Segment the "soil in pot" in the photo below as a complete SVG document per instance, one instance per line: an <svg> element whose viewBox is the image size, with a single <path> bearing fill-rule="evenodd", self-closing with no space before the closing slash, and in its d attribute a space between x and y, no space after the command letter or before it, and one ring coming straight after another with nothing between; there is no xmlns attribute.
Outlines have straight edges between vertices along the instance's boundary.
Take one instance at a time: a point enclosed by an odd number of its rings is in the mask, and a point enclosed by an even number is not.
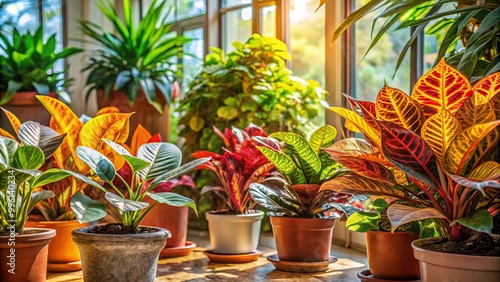
<svg viewBox="0 0 500 282"><path fill-rule="evenodd" d="M308 218L295 218L271 215L270 217L277 250L280 261L309 262L315 262L328 261L330 258L330 251L332 243L333 228L337 218L328 219Z"/></svg>
<svg viewBox="0 0 500 282"><path fill-rule="evenodd" d="M473 232L471 236L467 240L459 242L449 241L446 237L438 241L420 241L414 245L424 249L438 252L460 254L465 255L488 256L495 256L500 257L500 235L493 237L485 233Z"/></svg>
<svg viewBox="0 0 500 282"><path fill-rule="evenodd" d="M145 227L131 228L126 227L121 224L108 224L78 229L73 231L73 239L80 251L82 260L83 275L84 281L131 282L151 282L155 280L156 273L159 255L166 243L167 238L170 234L167 230L160 228Z"/></svg>
<svg viewBox="0 0 500 282"><path fill-rule="evenodd" d="M41 282L46 281L47 269L48 245L50 241L55 235L55 231L50 229L38 229L26 228L22 234L13 236L9 234L0 234L0 281L19 282L31 281L34 282Z"/></svg>
<svg viewBox="0 0 500 282"><path fill-rule="evenodd" d="M394 233L382 231L368 231L366 234L366 240L367 256L371 274L378 279L399 280L404 280L415 279L420 276L419 263L414 257L411 243L419 238L419 234L411 234L407 232L396 232Z"/></svg>
<svg viewBox="0 0 500 282"><path fill-rule="evenodd" d="M256 250L259 240L261 222L265 214L261 211L250 211L246 214L231 214L227 212L207 212L205 215L208 222L209 228L210 239L213 253L222 254L241 254L250 253Z"/></svg>

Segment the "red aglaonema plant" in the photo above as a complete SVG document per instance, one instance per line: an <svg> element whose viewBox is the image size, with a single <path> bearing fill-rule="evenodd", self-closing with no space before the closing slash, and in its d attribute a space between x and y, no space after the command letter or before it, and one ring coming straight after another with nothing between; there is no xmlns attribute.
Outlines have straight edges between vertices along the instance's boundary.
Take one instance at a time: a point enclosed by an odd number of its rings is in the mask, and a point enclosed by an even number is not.
<svg viewBox="0 0 500 282"><path fill-rule="evenodd" d="M358 129L367 139L348 138L336 143L327 149L332 158L352 172L324 183L320 189L348 193L392 196L400 202L390 206L387 213L394 230L399 226L415 220L435 219L440 234L454 241L463 241L471 235L470 229L492 234L493 217L500 212L500 159L498 145L500 137L500 73L489 75L472 86L464 76L441 60L437 65L418 80L410 97L398 89L385 86L379 91L375 103L348 98L353 110L338 108L330 108L349 122L349 126Z"/></svg>
<svg viewBox="0 0 500 282"><path fill-rule="evenodd" d="M211 157L211 160L205 164L198 167L198 169L208 169L214 171L221 183L221 186L208 186L203 188L202 193L210 191L215 193L224 200L229 211L233 213L244 213L253 208L256 204L252 201L249 191L249 184L253 182L259 182L270 175L275 168L261 152L257 148L257 146L266 146L278 149L282 146L279 141L268 137L264 130L257 126L251 124L244 130L233 127L232 129L225 129L224 134L214 126L215 133L222 138L225 146L222 155L207 151L199 151L192 154L196 158L202 158Z"/></svg>

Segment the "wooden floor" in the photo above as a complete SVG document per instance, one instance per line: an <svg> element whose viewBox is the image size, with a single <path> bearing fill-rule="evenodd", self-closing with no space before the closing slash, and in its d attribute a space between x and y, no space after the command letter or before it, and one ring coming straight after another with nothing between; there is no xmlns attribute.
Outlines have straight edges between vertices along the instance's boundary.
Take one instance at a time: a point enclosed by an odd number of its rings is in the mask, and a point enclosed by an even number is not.
<svg viewBox="0 0 500 282"><path fill-rule="evenodd" d="M265 258L270 255L276 254L273 247L274 243L271 234L262 234L259 249L264 252L262 256L257 261L243 264L219 264L210 262L203 252L211 246L205 233L195 232L188 235L188 240L195 242L198 246L191 255L185 257L166 259L160 259L158 268L156 281L187 281L191 282L200 281L236 281L240 282L249 281L353 281L359 281L356 276L357 272L367 268L366 257L364 253L334 245L332 248L332 255L338 258L337 262L330 264L328 271L323 273L305 274L289 273L276 270L272 264ZM81 271L68 273L49 273L47 282L71 281L84 281L81 277Z"/></svg>

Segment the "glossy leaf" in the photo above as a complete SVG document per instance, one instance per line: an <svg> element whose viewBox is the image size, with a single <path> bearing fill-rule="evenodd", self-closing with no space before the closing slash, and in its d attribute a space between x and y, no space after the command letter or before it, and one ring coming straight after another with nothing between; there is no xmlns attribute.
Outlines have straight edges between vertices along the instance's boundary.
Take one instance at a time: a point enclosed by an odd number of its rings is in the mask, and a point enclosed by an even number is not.
<svg viewBox="0 0 500 282"><path fill-rule="evenodd" d="M465 217L455 220L449 224L452 226L457 223L476 231L485 233L492 234L493 223L493 219L491 215L488 210L482 209L477 209L470 213Z"/></svg>
<svg viewBox="0 0 500 282"><path fill-rule="evenodd" d="M268 187L262 184L253 182L249 186L251 198L261 206L275 212L281 212L294 214L298 213L297 207L286 201L278 194Z"/></svg>
<svg viewBox="0 0 500 282"><path fill-rule="evenodd" d="M445 152L451 142L455 137L461 131L461 127L458 120L446 109L440 109L437 113L426 120L422 127L421 132L421 136L433 151L436 156L438 161L442 163Z"/></svg>
<svg viewBox="0 0 500 282"><path fill-rule="evenodd" d="M120 111L117 107L111 106L109 107L100 108L96 114L94 115L97 116L104 114L111 113L120 113Z"/></svg>
<svg viewBox="0 0 500 282"><path fill-rule="evenodd" d="M41 125L37 122L28 121L28 122L23 123L19 129L18 134L19 139L26 145L29 145L39 147L43 152L45 156L45 159L49 158L62 144L66 135L66 134L59 135L58 133L49 127Z"/></svg>
<svg viewBox="0 0 500 282"><path fill-rule="evenodd" d="M450 177L461 186L472 188L481 191L488 187L495 188L500 188L500 179L488 179L488 178L480 180L468 178L456 175L449 174Z"/></svg>
<svg viewBox="0 0 500 282"><path fill-rule="evenodd" d="M22 146L17 149L15 153L13 158L12 163L13 168L31 170L36 170L40 168L43 164L45 160L43 152L39 148L32 146Z"/></svg>
<svg viewBox="0 0 500 282"><path fill-rule="evenodd" d="M316 130L311 136L308 142L311 147L316 155L320 155L320 149L330 145L334 140L337 134L337 130L332 126L326 125Z"/></svg>
<svg viewBox="0 0 500 282"><path fill-rule="evenodd" d="M322 184L320 190L332 190L336 192L350 194L373 195L377 195L397 197L403 197L406 195L403 191L394 189L392 186L386 183L353 174L349 174L329 180Z"/></svg>
<svg viewBox="0 0 500 282"><path fill-rule="evenodd" d="M410 176L433 187L437 187L439 177L437 169L436 157L432 150L424 141L420 136L413 132L391 123L379 121L382 134L383 150L384 156L393 163L396 167Z"/></svg>
<svg viewBox="0 0 500 282"><path fill-rule="evenodd" d="M308 181L315 181L318 177L321 171L321 162L314 150L304 138L300 135L288 132L278 132L270 135L270 137L280 140L284 141L286 145L285 146L292 151L292 153L296 158L305 176Z"/></svg>
<svg viewBox="0 0 500 282"><path fill-rule="evenodd" d="M179 177L186 174L199 166L204 164L208 162L211 158L207 158L200 158L192 161L172 170L168 171L167 171L163 174L157 177L151 182L149 186L149 190L160 184L160 183L168 181Z"/></svg>
<svg viewBox="0 0 500 282"><path fill-rule="evenodd" d="M45 171L34 179L31 185L34 188L41 187L52 183L57 182L65 178L70 176L74 177L78 180L88 184L101 190L106 193L106 190L101 185L94 181L78 173L69 170L65 170L56 168L52 168Z"/></svg>
<svg viewBox="0 0 500 282"><path fill-rule="evenodd" d="M8 132L5 130L1 128L0 129L0 137L5 137L10 139L14 139L15 140L16 138Z"/></svg>
<svg viewBox="0 0 500 282"><path fill-rule="evenodd" d="M135 156L140 145L145 144L150 140L152 136L150 132L143 127L143 126L139 124L135 130L132 136L131 141L131 145L130 147L132 155L134 155Z"/></svg>
<svg viewBox="0 0 500 282"><path fill-rule="evenodd" d="M467 98L473 94L472 88L466 77L446 63L443 58L440 62L418 80L413 88L412 97L421 104L427 106L423 108L425 117L427 118L435 114L442 109L446 109L453 114L460 108Z"/></svg>
<svg viewBox="0 0 500 282"><path fill-rule="evenodd" d="M8 166L11 162L13 158L15 153L20 146L18 142L13 139L2 137L0 137L0 164L3 164L4 166Z"/></svg>
<svg viewBox="0 0 500 282"><path fill-rule="evenodd" d="M257 146L257 148L270 162L274 164L277 170L288 177L290 181L294 184L307 183L307 180L305 176L302 171L298 168L294 162L290 157L283 153L264 147Z"/></svg>
<svg viewBox="0 0 500 282"><path fill-rule="evenodd" d="M166 204L170 206L180 207L185 206L186 206L194 210L197 215L197 210L196 203L191 199L176 193L168 192L163 192L159 193L147 193L148 196L159 203Z"/></svg>
<svg viewBox="0 0 500 282"><path fill-rule="evenodd" d="M500 124L500 120L484 124L479 124L468 128L459 133L451 142L445 154L443 163L446 170L453 174L462 175L463 171L470 162L474 163L476 160L480 159L492 149L494 148L500 138L496 132L492 135L489 134Z"/></svg>
<svg viewBox="0 0 500 282"><path fill-rule="evenodd" d="M389 207L387 211L387 215L391 223L391 232L394 232L399 226L415 221L427 219L431 218L435 219L439 218L446 219L447 217L434 208L421 208L405 205L398 204L394 204Z"/></svg>
<svg viewBox="0 0 500 282"><path fill-rule="evenodd" d="M112 182L116 174L116 170L111 161L105 156L99 152L93 149L83 146L79 146L76 150L78 157L86 164L103 180L109 183Z"/></svg>
<svg viewBox="0 0 500 282"><path fill-rule="evenodd" d="M500 72L497 72L485 77L484 77L480 80L473 86L473 90L477 93L481 94L483 96L488 100L492 98L496 95L500 93Z"/></svg>
<svg viewBox="0 0 500 282"><path fill-rule="evenodd" d="M358 232L377 231L379 230L378 223L380 216L375 213L369 212L359 211L349 216L346 222L346 228L351 231Z"/></svg>
<svg viewBox="0 0 500 282"><path fill-rule="evenodd" d="M496 117L498 119L500 119L500 93L498 93L492 98L488 101L492 104L494 109L495 109Z"/></svg>
<svg viewBox="0 0 500 282"><path fill-rule="evenodd" d="M11 112L2 107L3 108L1 108L7 117L14 131L15 132L17 133L18 132L21 125L21 121ZM14 137L13 139L15 139Z"/></svg>
<svg viewBox="0 0 500 282"><path fill-rule="evenodd" d="M41 201L52 198L55 196L54 192L49 190L41 190L43 191L35 192L34 192L31 196L30 206L29 206L27 211L29 212Z"/></svg>
<svg viewBox="0 0 500 282"><path fill-rule="evenodd" d="M422 108L419 103L399 89L393 88L385 85L378 94L376 98L376 115L378 119L391 122L418 133L425 120Z"/></svg>
<svg viewBox="0 0 500 282"><path fill-rule="evenodd" d="M180 166L182 155L180 149L176 146L170 143L147 143L140 146L137 152L137 157L149 163L150 165L144 169L138 172L139 176L144 180L153 179L160 176L166 172L164 171L170 171Z"/></svg>
<svg viewBox="0 0 500 282"><path fill-rule="evenodd" d="M380 146L381 142L378 132L379 128L375 129L369 126L367 122L361 117L354 112L343 108L331 107L330 110L336 113L345 119L348 120L355 126L364 134L367 139L371 141L371 143L377 146Z"/></svg>
<svg viewBox="0 0 500 282"><path fill-rule="evenodd" d="M117 153L123 157L128 164L132 170L132 174L143 169L149 166L149 162L143 160L137 157L132 156L130 152L122 146L110 140L106 139L101 139Z"/></svg>
<svg viewBox="0 0 500 282"><path fill-rule="evenodd" d="M496 120L495 110L493 106L486 97L479 93L475 93L468 98L456 113L455 115L460 124L463 128L467 128L477 124L491 122Z"/></svg>
<svg viewBox="0 0 500 282"><path fill-rule="evenodd" d="M116 207L118 208L121 213L126 212L137 211L142 210L149 206L149 203L145 202L143 202L135 201L123 198L116 194L109 192L108 191L105 195L106 200L111 204Z"/></svg>
<svg viewBox="0 0 500 282"><path fill-rule="evenodd" d="M98 220L106 216L107 215L106 204L102 202L97 200L93 200L89 197L82 193L77 193L72 196L70 203L71 209L72 209L77 220L81 223L90 222Z"/></svg>

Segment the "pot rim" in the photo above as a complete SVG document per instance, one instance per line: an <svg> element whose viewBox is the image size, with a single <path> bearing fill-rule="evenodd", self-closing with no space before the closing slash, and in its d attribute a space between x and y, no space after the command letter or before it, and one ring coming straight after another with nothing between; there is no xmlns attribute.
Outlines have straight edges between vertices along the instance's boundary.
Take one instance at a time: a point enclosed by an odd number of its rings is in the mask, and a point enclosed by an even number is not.
<svg viewBox="0 0 500 282"><path fill-rule="evenodd" d="M448 258L451 257L458 257L464 259L470 258L487 260L488 258L493 259L497 259L500 263L500 256L489 256L471 255L461 254L449 253L441 252L430 250L416 246L415 243L423 241L438 241L442 240L442 237L433 237L429 238L420 239L413 241L411 245L413 249L419 252L424 252L438 254Z"/></svg>
<svg viewBox="0 0 500 282"><path fill-rule="evenodd" d="M280 215L275 215L274 212L267 212L267 215L272 218L285 218L295 220L316 220L314 221L339 220L340 218L340 216L333 216L326 218L320 218L302 217L292 217Z"/></svg>
<svg viewBox="0 0 500 282"><path fill-rule="evenodd" d="M33 228L24 228L23 232L24 231L38 230L42 230L42 232L31 234L27 234L15 235L15 238L26 239L30 241L38 240L49 239L53 238L56 234L56 230L48 228L41 228L35 227ZM5 234L7 235L2 234L1 236L0 234L0 238L8 238L10 237L10 233Z"/></svg>
<svg viewBox="0 0 500 282"><path fill-rule="evenodd" d="M124 234L108 234L92 233L88 233L87 231L99 225L90 226L76 229L72 231L72 235L73 239L85 238L85 240L104 241L132 241L155 240L162 240L167 239L172 237L170 231L164 228L151 226L144 226L140 225L139 227L146 227L151 228L157 231L148 233ZM99 224L104 225L106 224Z"/></svg>
<svg viewBox="0 0 500 282"><path fill-rule="evenodd" d="M264 215L264 212L260 210L248 210L248 212L252 212L253 213L239 214L222 214L216 213L220 211L210 211L206 212L206 214L210 214L211 216L222 217L254 217Z"/></svg>

